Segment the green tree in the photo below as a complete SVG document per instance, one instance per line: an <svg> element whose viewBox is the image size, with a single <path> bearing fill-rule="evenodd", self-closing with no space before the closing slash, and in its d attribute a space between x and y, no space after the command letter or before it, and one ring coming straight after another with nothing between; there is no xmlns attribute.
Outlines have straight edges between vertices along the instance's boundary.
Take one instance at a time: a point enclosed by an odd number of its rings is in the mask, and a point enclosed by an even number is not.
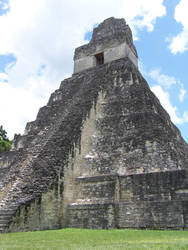
<svg viewBox="0 0 188 250"><path fill-rule="evenodd" d="M6 130L4 130L2 124L0 127L0 152L5 152L10 150L11 146L11 141L8 139Z"/></svg>

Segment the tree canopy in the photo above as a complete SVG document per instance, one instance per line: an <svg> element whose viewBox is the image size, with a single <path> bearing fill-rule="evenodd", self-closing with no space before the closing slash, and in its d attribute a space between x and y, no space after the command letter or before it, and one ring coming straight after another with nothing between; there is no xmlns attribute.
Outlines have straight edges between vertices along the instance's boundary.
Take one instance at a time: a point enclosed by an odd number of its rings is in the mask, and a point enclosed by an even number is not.
<svg viewBox="0 0 188 250"><path fill-rule="evenodd" d="M10 150L11 146L11 141L8 139L6 130L4 130L2 124L0 127L0 152L5 152Z"/></svg>

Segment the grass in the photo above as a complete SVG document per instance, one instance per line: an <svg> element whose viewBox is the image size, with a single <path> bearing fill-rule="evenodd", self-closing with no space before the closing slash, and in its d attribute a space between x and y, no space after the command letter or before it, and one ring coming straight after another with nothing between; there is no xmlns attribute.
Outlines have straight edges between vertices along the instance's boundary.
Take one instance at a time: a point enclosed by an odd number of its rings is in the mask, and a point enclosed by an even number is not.
<svg viewBox="0 0 188 250"><path fill-rule="evenodd" d="M153 249L157 250L159 249L172 250L181 249L188 250L188 231L177 231L137 230L98 230L76 229L61 229L63 230L42 231L15 233L0 234L0 250L15 250L13 249L22 250L65 250L101 250L138 249Z"/></svg>

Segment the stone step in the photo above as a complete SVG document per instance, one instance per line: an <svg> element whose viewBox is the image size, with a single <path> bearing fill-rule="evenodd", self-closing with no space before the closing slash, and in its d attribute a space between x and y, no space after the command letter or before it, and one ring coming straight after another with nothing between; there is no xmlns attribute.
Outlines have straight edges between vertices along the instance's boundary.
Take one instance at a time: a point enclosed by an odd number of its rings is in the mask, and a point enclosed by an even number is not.
<svg viewBox="0 0 188 250"><path fill-rule="evenodd" d="M11 205L9 202L6 207L3 208L2 206L2 209L0 209L1 210L13 210L17 208L18 206L15 202L15 205Z"/></svg>
<svg viewBox="0 0 188 250"><path fill-rule="evenodd" d="M11 218L12 216L12 214L0 214L0 220L3 218Z"/></svg>
<svg viewBox="0 0 188 250"><path fill-rule="evenodd" d="M0 225L2 221L6 221L7 222L11 220L12 216L11 217L9 216L10 217L6 216L5 217L1 217L0 220Z"/></svg>
<svg viewBox="0 0 188 250"><path fill-rule="evenodd" d="M4 219L0 219L0 224L6 224L10 222L10 219L6 220L7 219L2 220Z"/></svg>
<svg viewBox="0 0 188 250"><path fill-rule="evenodd" d="M0 222L3 218L3 220L6 219L7 220L11 218L13 216L11 215L0 215Z"/></svg>
<svg viewBox="0 0 188 250"><path fill-rule="evenodd" d="M10 216L14 214L15 212L15 210L10 209L12 210L1 210L0 208L0 216L6 215L4 216Z"/></svg>

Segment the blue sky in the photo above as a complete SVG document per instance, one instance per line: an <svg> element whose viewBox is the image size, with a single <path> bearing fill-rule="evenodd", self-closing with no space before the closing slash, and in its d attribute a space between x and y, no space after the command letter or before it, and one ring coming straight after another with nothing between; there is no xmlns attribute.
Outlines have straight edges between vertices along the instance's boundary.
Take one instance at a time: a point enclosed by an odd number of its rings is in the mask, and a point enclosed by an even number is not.
<svg viewBox="0 0 188 250"><path fill-rule="evenodd" d="M188 48L188 19L187 15L188 5L187 0L106 0L101 1L97 0L93 0L89 1L83 0L76 1L40 0L27 1L23 0L0 0L0 27L1 31L0 50L0 122L8 132L10 139L14 133L23 133L27 121L34 120L39 108L45 105L50 95L50 93L59 87L60 81L67 77L71 76L73 69L73 57L74 49L79 46L88 42L92 32L93 27L105 19L111 16L119 18L124 18L131 27L134 35L134 42L138 52L139 58L139 68L152 90L157 96L164 108L168 111L172 120L180 130L184 139L188 142L188 75L187 70Z"/></svg>
<svg viewBox="0 0 188 250"><path fill-rule="evenodd" d="M176 82L169 87L165 84L161 83L160 86L162 86L163 90L169 94L170 103L171 103L173 107L176 107L176 115L180 120L178 123L176 120L176 125L180 130L184 138L188 143L188 124L186 118L182 118L188 109L188 73L187 67L188 57L188 51L184 51L183 53L177 53L175 54L170 51L168 39L181 32L182 28L181 24L176 22L174 18L174 12L176 5L181 1L175 0L167 0L163 2L166 7L166 14L163 18L159 18L156 22L154 32L147 32L146 30L142 30L139 34L139 40L135 41L135 44L141 61L146 69L143 70L143 74L149 84L151 88L159 84L156 78L152 77L148 72L155 70L159 71L159 75L163 74L170 77L173 77ZM183 100L180 100L179 96L181 91L186 91Z"/></svg>

